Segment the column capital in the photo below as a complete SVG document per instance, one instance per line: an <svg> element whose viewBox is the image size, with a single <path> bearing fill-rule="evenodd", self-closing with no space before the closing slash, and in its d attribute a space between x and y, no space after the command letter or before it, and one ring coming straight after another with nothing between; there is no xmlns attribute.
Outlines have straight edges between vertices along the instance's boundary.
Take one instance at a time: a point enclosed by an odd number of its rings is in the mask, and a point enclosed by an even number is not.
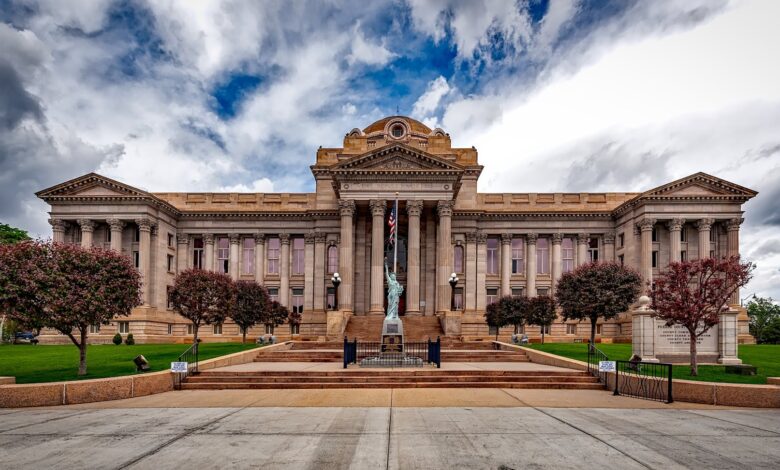
<svg viewBox="0 0 780 470"><path fill-rule="evenodd" d="M744 218L732 218L727 221L726 224L727 231L731 232L732 231L739 231L740 227L744 220Z"/></svg>
<svg viewBox="0 0 780 470"><path fill-rule="evenodd" d="M562 233L553 233L551 237L552 239L552 244L555 245L560 245L562 242L563 238L564 238Z"/></svg>
<svg viewBox="0 0 780 470"><path fill-rule="evenodd" d="M589 244L590 234L588 233L579 233L577 236L577 240L578 244L583 245Z"/></svg>
<svg viewBox="0 0 780 470"><path fill-rule="evenodd" d="M603 234L603 243L606 244L615 244L616 234L614 231L610 231Z"/></svg>
<svg viewBox="0 0 780 470"><path fill-rule="evenodd" d="M190 240L189 241L190 237L188 234L181 232L177 232L176 234L177 244L180 245L188 245Z"/></svg>
<svg viewBox="0 0 780 470"><path fill-rule="evenodd" d="M373 199L369 201L369 206L373 217L384 216L386 211L386 201L384 200Z"/></svg>
<svg viewBox="0 0 780 470"><path fill-rule="evenodd" d="M308 232L308 233L304 234L304 243L307 244L314 244L318 234L312 231Z"/></svg>
<svg viewBox="0 0 780 470"><path fill-rule="evenodd" d="M538 238L538 234L534 232L530 232L525 235L526 241L528 244L532 245L536 245L537 240Z"/></svg>
<svg viewBox="0 0 780 470"><path fill-rule="evenodd" d="M95 221L94 221L90 219L78 219L77 222L81 228L82 232L93 232L96 225Z"/></svg>
<svg viewBox="0 0 780 470"><path fill-rule="evenodd" d="M450 200L443 200L437 202L437 212L440 217L451 217L454 205L454 201Z"/></svg>
<svg viewBox="0 0 780 470"><path fill-rule="evenodd" d="M254 233L253 236L255 240L256 245L259 244L261 245L265 243L265 241L266 235L263 233Z"/></svg>
<svg viewBox="0 0 780 470"><path fill-rule="evenodd" d="M290 243L290 234L288 233L280 233L279 236L281 243L281 245L289 245Z"/></svg>
<svg viewBox="0 0 780 470"><path fill-rule="evenodd" d="M686 221L686 219L682 218L673 218L667 222L667 227L670 232L678 231L676 232L678 232L682 230L682 228Z"/></svg>
<svg viewBox="0 0 780 470"><path fill-rule="evenodd" d="M148 218L144 217L136 219L135 218L135 222L138 226L140 231L151 231L153 224L152 220Z"/></svg>
<svg viewBox="0 0 780 470"><path fill-rule="evenodd" d="M354 200L342 199L338 199L338 204L341 217L342 216L350 216L350 217L354 216L356 209L356 205Z"/></svg>
<svg viewBox="0 0 780 470"><path fill-rule="evenodd" d="M159 233L159 228L158 224L154 223L153 222L150 228L150 234L153 236L157 236Z"/></svg>
<svg viewBox="0 0 780 470"><path fill-rule="evenodd" d="M656 219L652 218L643 218L636 224L639 229L640 232L651 231L652 231L657 221Z"/></svg>
<svg viewBox="0 0 780 470"><path fill-rule="evenodd" d="M207 234L203 234L202 239L203 237L204 246L207 245L214 245L215 241L215 237L214 234L208 233Z"/></svg>
<svg viewBox="0 0 780 470"><path fill-rule="evenodd" d="M314 235L316 244L317 243L325 243L327 240L327 236L328 234L324 232L315 232Z"/></svg>
<svg viewBox="0 0 780 470"><path fill-rule="evenodd" d="M487 243L487 239L488 237L486 233L481 231L475 232L476 236L476 240L478 244L485 244Z"/></svg>
<svg viewBox="0 0 780 470"><path fill-rule="evenodd" d="M500 235L502 245L510 245L512 241L513 235L510 233L504 233Z"/></svg>
<svg viewBox="0 0 780 470"><path fill-rule="evenodd" d="M228 236L230 245L234 244L236 245L240 244L241 239L241 235L237 233L230 233Z"/></svg>
<svg viewBox="0 0 780 470"><path fill-rule="evenodd" d="M107 220L106 218L106 222L110 227L111 231L120 231L126 226L125 222L117 218L108 218Z"/></svg>
<svg viewBox="0 0 780 470"><path fill-rule="evenodd" d="M476 243L478 233L476 232L466 232L465 235L465 239L467 243Z"/></svg>
<svg viewBox="0 0 780 470"><path fill-rule="evenodd" d="M407 200L406 203L406 208L408 216L415 216L419 217L420 216L424 206L424 201L420 200Z"/></svg>
<svg viewBox="0 0 780 470"><path fill-rule="evenodd" d="M699 231L709 231L714 223L715 223L715 219L713 218L702 218L695 222L695 225Z"/></svg>
<svg viewBox="0 0 780 470"><path fill-rule="evenodd" d="M53 228L53 230L60 231L65 231L69 224L68 222L62 219L57 218L53 218L48 220L48 222Z"/></svg>

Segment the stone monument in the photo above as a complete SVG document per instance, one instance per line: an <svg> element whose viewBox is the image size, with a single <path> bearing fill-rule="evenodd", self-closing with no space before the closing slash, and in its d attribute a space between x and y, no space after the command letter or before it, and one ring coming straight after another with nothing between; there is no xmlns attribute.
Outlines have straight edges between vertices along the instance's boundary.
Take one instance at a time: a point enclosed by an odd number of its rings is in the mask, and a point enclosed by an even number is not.
<svg viewBox="0 0 780 470"><path fill-rule="evenodd" d="M388 287L388 306L385 318L383 322L381 341L381 353L403 353L403 325L398 313L398 305L400 297L403 291L403 287L396 279L395 273L390 273L386 262L385 265L385 271Z"/></svg>
<svg viewBox="0 0 780 470"><path fill-rule="evenodd" d="M638 307L632 311L632 353L640 356L644 362L690 363L689 332L680 325L666 326L666 322L655 317L655 312L650 307L651 299L646 296L641 296L638 301ZM699 363L742 364L737 355L737 311L730 310L720 314L720 323L709 329L705 334L698 338L697 347L697 354Z"/></svg>

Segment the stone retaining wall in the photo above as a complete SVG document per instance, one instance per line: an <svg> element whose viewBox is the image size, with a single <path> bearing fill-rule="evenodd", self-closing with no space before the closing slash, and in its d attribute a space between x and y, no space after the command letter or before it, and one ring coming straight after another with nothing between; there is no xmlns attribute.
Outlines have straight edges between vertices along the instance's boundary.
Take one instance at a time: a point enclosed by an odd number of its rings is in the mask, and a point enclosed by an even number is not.
<svg viewBox="0 0 780 470"><path fill-rule="evenodd" d="M145 396L174 390L173 374L168 370L157 372L100 379L29 384L16 384L0 385L0 408L10 408L40 406L50 406L97 402ZM199 369L204 370L252 362L257 355L257 348L199 362ZM265 348L282 349L289 349L293 343L280 343Z"/></svg>
<svg viewBox="0 0 780 470"><path fill-rule="evenodd" d="M780 381L768 380L769 385L740 384L684 380L674 379L672 386L672 393L674 401L680 401L716 405L767 408L780 408ZM516 345L498 342L502 350L522 350L529 358L533 362L541 364L580 370L587 370L587 363ZM608 378L608 389L614 389L615 373L609 373Z"/></svg>

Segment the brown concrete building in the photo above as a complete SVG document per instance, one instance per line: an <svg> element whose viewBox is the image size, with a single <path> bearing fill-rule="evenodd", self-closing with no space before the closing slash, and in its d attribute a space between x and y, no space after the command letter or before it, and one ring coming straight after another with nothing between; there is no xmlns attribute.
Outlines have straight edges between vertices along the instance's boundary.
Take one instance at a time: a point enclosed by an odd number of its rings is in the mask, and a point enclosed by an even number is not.
<svg viewBox="0 0 780 470"><path fill-rule="evenodd" d="M392 116L346 134L342 148L319 148L311 170L317 184L315 193L150 193L93 173L36 193L50 205L54 241L106 246L131 256L144 276L143 305L122 321L101 328L92 338L108 340L116 331L133 333L138 341L190 341L188 323L167 307L167 291L177 272L191 267L223 271L238 279L253 279L267 287L281 303L304 314L298 333L286 326L276 328L276 334L283 338L295 333L304 338L340 337L350 316L382 315L385 301L383 259L393 257L388 243L388 212L398 195L398 279L406 287L400 310L406 316L438 316L446 334L468 338L490 336L483 318L485 306L502 295L551 294L560 275L588 261L615 261L638 269L648 281L670 261L738 254L742 205L757 192L701 172L642 193L477 193L477 184L482 168L475 148L452 148L449 134L406 117ZM631 341L630 318L620 318L598 326L598 335L602 340ZM549 333L552 340L571 341L587 337L590 325L556 322ZM239 333L235 324L228 323L201 330L205 340L236 338ZM745 313L740 315L740 338L749 340ZM339 272L338 306L330 277ZM454 294L447 280L454 271L460 279ZM540 332L537 327L526 327L532 338ZM250 332L250 336L265 333L263 326Z"/></svg>

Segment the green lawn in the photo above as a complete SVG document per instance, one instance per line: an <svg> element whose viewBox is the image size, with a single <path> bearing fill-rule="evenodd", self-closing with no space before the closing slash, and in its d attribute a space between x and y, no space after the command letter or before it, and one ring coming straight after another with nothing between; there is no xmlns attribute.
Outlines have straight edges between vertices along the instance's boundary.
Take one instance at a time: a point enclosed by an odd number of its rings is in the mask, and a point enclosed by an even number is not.
<svg viewBox="0 0 780 470"><path fill-rule="evenodd" d="M743 363L756 366L758 371L756 376L744 376L733 374L726 374L724 366L710 365L700 365L698 377L690 377L690 367L686 365L675 365L673 369L673 376L677 379L738 383L766 384L766 377L780 377L780 345L739 345L739 356ZM587 361L587 343L547 343L543 345L534 343L530 345L531 348L558 355L583 361ZM597 344L597 347L612 360L628 360L631 355L631 344L608 344Z"/></svg>
<svg viewBox="0 0 780 470"><path fill-rule="evenodd" d="M16 376L16 383L31 383L100 378L135 374L135 366L132 360L139 354L144 355L149 362L153 372L170 368L170 363L178 358L190 345L184 344L147 344L130 346L126 345L89 345L87 351L87 376L77 377L79 351L74 345L39 345L19 344L17 345L0 345L0 376ZM199 359L204 360L258 347L255 343L200 343Z"/></svg>

